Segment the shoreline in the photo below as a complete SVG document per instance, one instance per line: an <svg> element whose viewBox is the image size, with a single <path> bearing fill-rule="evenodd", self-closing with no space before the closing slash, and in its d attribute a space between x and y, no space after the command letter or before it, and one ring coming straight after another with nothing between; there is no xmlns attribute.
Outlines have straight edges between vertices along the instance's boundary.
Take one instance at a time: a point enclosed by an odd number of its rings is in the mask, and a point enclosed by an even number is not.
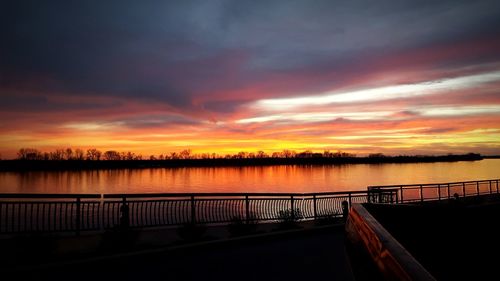
<svg viewBox="0 0 500 281"><path fill-rule="evenodd" d="M471 153L463 155L427 156L394 156L372 157L341 157L335 158L321 157L299 158L237 158L227 159L223 158L211 159L138 160L0 160L0 172L7 171L47 171L70 170L93 170L118 169L170 168L199 167L235 167L258 166L295 165L332 165L355 164L384 164L417 163L452 162L465 161L479 161L485 159L496 158Z"/></svg>

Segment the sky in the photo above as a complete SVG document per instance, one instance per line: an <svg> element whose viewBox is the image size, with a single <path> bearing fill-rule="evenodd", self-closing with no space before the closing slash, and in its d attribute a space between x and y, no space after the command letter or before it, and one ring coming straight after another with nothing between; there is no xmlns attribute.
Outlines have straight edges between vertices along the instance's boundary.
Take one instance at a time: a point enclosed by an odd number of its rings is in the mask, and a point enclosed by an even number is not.
<svg viewBox="0 0 500 281"><path fill-rule="evenodd" d="M3 1L0 13L0 152L2 158L13 158L20 147L32 147L47 151L65 147L128 151L149 155L190 149L195 153L213 152L220 153L293 150L342 151L364 155L371 153L400 154L439 154L475 152L489 155L500 154L500 1L412 1L390 0L368 1L273 1L91 1L20 1Z"/></svg>

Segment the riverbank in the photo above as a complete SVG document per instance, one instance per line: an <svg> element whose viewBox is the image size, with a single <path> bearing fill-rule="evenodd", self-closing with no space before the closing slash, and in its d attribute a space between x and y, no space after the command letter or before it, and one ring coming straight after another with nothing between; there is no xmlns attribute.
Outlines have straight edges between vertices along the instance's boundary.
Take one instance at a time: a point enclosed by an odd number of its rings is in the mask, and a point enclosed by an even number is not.
<svg viewBox="0 0 500 281"><path fill-rule="evenodd" d="M234 166L238 167L251 166L301 165L328 165L351 164L374 164L397 163L426 163L441 162L474 161L482 160L485 158L479 154L470 153L463 155L423 156L389 156L367 157L340 157L336 158L324 157L292 158L232 158L228 159L224 158L208 159L179 159L157 160L108 160L104 161L88 160L0 160L0 171L32 171L55 170L88 170L111 169L131 169L154 168L198 167L227 167Z"/></svg>

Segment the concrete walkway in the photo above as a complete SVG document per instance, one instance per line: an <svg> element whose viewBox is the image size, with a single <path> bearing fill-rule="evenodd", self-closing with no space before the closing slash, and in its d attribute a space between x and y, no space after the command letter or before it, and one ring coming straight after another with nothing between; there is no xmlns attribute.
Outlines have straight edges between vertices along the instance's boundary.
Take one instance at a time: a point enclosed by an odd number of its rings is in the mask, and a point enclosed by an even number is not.
<svg viewBox="0 0 500 281"><path fill-rule="evenodd" d="M265 236L257 239L245 239L227 243L211 243L195 247L181 247L177 249L108 259L104 259L26 272L14 272L11 278L17 280L142 280L274 280L354 280L344 248L344 233L342 227L334 227L316 231L301 231L278 235Z"/></svg>

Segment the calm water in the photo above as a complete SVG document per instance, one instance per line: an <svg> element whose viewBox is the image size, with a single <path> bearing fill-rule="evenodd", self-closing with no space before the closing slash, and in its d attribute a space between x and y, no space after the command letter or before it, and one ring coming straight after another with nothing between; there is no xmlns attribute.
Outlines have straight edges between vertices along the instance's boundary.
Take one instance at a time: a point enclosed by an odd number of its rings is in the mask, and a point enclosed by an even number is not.
<svg viewBox="0 0 500 281"><path fill-rule="evenodd" d="M39 172L6 172L0 173L0 192L34 193L137 193L160 192L319 192L330 191L363 190L369 185L424 183L432 183L500 178L500 159L489 159L475 162L396 164L305 166L230 167L202 168L168 168L105 170L93 171Z"/></svg>

